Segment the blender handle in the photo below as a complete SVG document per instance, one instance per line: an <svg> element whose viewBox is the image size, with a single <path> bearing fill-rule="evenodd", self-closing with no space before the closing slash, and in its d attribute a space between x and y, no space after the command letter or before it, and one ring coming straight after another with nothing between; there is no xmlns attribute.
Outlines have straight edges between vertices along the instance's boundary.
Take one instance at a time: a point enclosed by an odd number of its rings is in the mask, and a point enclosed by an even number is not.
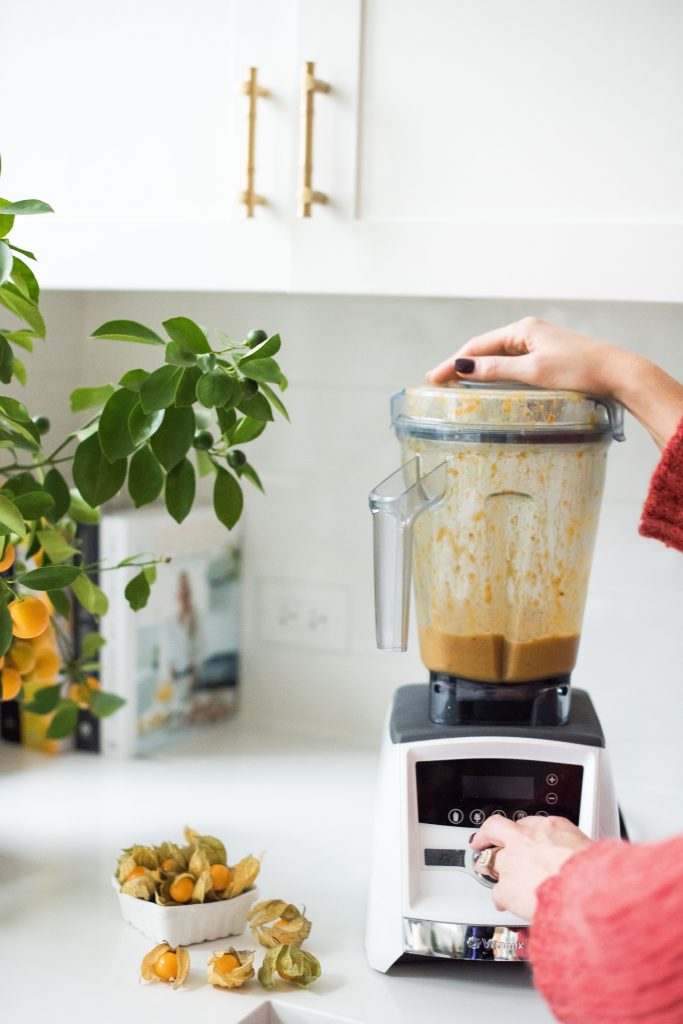
<svg viewBox="0 0 683 1024"><path fill-rule="evenodd" d="M606 413L610 432L614 441L621 442L625 441L624 426L624 409L622 405L615 401L591 394L589 397L595 404L604 408Z"/></svg>
<svg viewBox="0 0 683 1024"><path fill-rule="evenodd" d="M447 482L447 460L423 475L417 456L379 484L368 496L373 519L375 606L377 647L384 650L405 651L407 647L409 617L413 527L416 519L424 511L440 502L445 495Z"/></svg>

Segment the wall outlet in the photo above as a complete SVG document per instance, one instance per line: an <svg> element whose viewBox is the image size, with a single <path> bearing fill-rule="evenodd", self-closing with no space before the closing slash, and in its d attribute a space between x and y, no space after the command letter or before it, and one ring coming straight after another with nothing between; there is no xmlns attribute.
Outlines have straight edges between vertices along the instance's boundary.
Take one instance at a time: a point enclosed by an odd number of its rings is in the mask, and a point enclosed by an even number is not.
<svg viewBox="0 0 683 1024"><path fill-rule="evenodd" d="M258 585L257 594L258 634L260 640L272 646L304 647L324 651L346 651L349 646L349 597L347 589L342 587L294 582L261 580Z"/></svg>

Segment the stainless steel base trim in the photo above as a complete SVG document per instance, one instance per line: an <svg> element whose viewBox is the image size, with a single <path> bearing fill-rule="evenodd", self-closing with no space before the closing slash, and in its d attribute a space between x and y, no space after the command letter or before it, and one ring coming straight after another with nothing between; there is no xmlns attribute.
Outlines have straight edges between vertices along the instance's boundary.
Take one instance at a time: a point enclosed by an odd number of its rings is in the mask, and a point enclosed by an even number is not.
<svg viewBox="0 0 683 1024"><path fill-rule="evenodd" d="M419 919L403 918L404 952L412 954L435 957L482 961L508 961L523 962L528 959L530 929L524 926L514 927L431 921Z"/></svg>

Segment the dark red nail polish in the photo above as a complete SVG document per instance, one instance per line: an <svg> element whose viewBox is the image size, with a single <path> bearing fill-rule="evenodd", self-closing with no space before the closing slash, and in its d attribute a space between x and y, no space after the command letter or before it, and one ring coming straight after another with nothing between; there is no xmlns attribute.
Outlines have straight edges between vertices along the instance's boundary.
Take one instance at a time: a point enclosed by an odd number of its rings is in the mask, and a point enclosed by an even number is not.
<svg viewBox="0 0 683 1024"><path fill-rule="evenodd" d="M475 363L473 359L469 358L457 358L454 363L454 367L457 372L463 374L469 374L473 372L475 367Z"/></svg>

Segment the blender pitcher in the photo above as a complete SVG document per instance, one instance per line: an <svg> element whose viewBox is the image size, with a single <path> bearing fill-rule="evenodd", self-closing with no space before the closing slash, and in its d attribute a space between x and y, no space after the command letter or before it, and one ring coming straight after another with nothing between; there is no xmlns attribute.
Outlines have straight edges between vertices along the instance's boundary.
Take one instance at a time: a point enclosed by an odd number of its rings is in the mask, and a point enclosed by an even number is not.
<svg viewBox="0 0 683 1024"><path fill-rule="evenodd" d="M406 650L411 566L414 576L421 657L433 678L486 684L567 683L576 660L604 479L607 449L612 439L623 440L623 409L615 403L576 392L544 390L522 386L461 383L444 387L426 386L406 389L392 396L392 425L401 444L403 466L369 495L374 524L377 643L381 649Z"/></svg>

